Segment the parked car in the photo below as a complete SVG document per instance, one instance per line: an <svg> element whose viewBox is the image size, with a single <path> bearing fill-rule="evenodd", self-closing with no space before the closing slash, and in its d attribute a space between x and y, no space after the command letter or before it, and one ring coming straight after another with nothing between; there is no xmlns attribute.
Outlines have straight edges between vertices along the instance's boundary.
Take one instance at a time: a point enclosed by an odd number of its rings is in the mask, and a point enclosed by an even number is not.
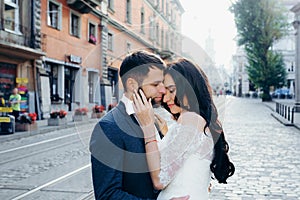
<svg viewBox="0 0 300 200"><path fill-rule="evenodd" d="M292 94L290 94L290 90L286 88L279 88L281 89L277 89L271 94L272 96L272 98L277 98L281 99L290 98L288 99L292 98Z"/></svg>

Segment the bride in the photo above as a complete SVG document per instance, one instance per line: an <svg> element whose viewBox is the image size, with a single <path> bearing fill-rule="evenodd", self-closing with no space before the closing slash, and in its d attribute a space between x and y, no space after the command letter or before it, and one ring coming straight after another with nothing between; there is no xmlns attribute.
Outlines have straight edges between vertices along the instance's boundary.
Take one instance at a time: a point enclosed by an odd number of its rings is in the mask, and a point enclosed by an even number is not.
<svg viewBox="0 0 300 200"><path fill-rule="evenodd" d="M163 99L163 105L173 116L177 123L170 127L167 134L162 141L157 142L156 137L156 131L154 123L154 113L151 104L151 99L147 100L142 91L135 91L134 100L134 107L136 115L144 133L144 137L147 160L152 180L155 188L161 191L158 197L159 200L171 199L171 197L189 195L191 200L208 199L209 194L208 189L211 177L217 179L219 183L226 183L227 178L233 175L235 169L233 164L229 161L228 152L229 148L225 138L223 130L219 121L217 110L212 99L212 91L205 73L197 66L191 62L185 59L181 59L176 62L170 64L165 72L164 82L166 89L166 93Z"/></svg>

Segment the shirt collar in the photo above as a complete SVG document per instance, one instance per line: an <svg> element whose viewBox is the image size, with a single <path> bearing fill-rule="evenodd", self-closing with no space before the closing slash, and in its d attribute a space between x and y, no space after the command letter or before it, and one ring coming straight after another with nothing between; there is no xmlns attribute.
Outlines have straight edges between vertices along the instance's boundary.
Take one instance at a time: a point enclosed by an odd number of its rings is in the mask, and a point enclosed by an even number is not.
<svg viewBox="0 0 300 200"><path fill-rule="evenodd" d="M124 103L127 114L130 115L135 113L133 106L133 101L131 100L123 94L122 98L121 99L122 102Z"/></svg>
<svg viewBox="0 0 300 200"><path fill-rule="evenodd" d="M121 101L124 103L126 111L126 112L128 115L135 114L135 112L133 108L133 101L131 100L123 94L122 99L121 97ZM156 128L155 127L156 132L155 130L156 134L156 139L157 141L161 141L161 139Z"/></svg>

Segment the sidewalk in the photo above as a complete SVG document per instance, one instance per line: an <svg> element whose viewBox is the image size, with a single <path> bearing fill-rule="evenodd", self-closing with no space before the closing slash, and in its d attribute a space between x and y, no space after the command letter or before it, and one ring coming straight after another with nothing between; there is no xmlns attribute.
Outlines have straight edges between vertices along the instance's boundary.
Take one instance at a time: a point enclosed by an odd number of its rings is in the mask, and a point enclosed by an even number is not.
<svg viewBox="0 0 300 200"><path fill-rule="evenodd" d="M58 130L75 127L76 126L80 126L88 124L95 124L95 123L100 120L97 118L91 118L91 113L88 113L87 118L89 120L83 121L78 121L74 122L73 119L72 113L68 113L67 118L67 123L64 124L59 126L48 126L48 120L46 119L42 120L38 120L34 123L37 123L37 130L27 131L16 132L12 134L8 134L0 133L0 142L8 141L18 139L25 137L28 137L34 135L47 133L52 132Z"/></svg>
<svg viewBox="0 0 300 200"><path fill-rule="evenodd" d="M71 111L67 116L67 123L60 126L48 126L47 123L47 119L43 120L40 120L36 121L38 127L37 130L31 131L16 132L13 134L1 134L0 132L0 142L1 142L18 139L25 137L28 137L33 135L42 134L58 130L84 125L88 123L92 123L91 124L95 123L100 119L94 118L95 119L90 118L91 114L92 113L88 113L88 121L79 121L73 122L73 117ZM276 107L276 102L278 102L282 104L291 106L294 105L294 100L284 99L273 99L273 101L271 102L262 102L263 104L271 109L271 115L276 119L283 124L287 126L293 126L300 130L300 113L295 112L294 115L294 124L291 124L291 122L287 120L275 111Z"/></svg>
<svg viewBox="0 0 300 200"><path fill-rule="evenodd" d="M300 112L295 112L294 115L294 122L293 124L289 121L280 115L276 112L276 102L278 102L278 103L292 107L295 105L295 100L293 99L273 99L273 101L271 102L263 102L266 106L270 108L272 111L271 115L276 119L283 124L287 126L293 126L300 130Z"/></svg>

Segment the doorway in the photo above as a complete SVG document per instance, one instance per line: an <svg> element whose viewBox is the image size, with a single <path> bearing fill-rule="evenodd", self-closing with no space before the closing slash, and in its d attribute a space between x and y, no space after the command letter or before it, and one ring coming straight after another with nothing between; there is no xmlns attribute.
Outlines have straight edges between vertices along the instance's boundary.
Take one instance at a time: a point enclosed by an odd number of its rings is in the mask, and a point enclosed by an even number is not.
<svg viewBox="0 0 300 200"><path fill-rule="evenodd" d="M78 71L78 70L73 68L67 67L65 65L64 71L65 69L65 86L64 103L68 105L69 111L72 111L72 103L74 103L74 95L75 87L74 89L76 75Z"/></svg>

